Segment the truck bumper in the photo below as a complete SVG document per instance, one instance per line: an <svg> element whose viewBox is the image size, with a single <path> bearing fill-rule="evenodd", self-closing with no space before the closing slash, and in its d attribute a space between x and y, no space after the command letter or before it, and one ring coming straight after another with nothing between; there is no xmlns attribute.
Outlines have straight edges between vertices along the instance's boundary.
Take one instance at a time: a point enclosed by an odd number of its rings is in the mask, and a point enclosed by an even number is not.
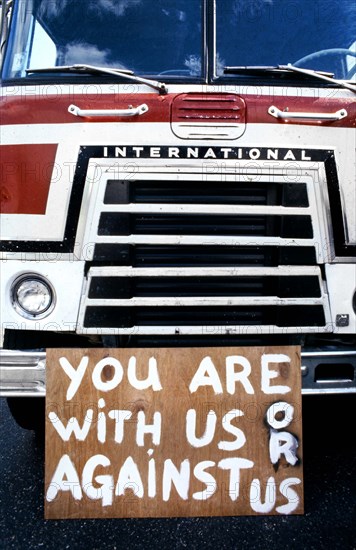
<svg viewBox="0 0 356 550"><path fill-rule="evenodd" d="M315 394L356 393L356 351L340 351L302 350L302 364L301 368L302 380L302 391L304 395ZM36 351L19 351L0 349L0 397L44 397L46 393L46 352Z"/></svg>
<svg viewBox="0 0 356 550"><path fill-rule="evenodd" d="M21 396L32 397L41 397L45 396L46 390L46 353L35 351L18 351L1 349L0 352L0 397L7 397Z"/></svg>

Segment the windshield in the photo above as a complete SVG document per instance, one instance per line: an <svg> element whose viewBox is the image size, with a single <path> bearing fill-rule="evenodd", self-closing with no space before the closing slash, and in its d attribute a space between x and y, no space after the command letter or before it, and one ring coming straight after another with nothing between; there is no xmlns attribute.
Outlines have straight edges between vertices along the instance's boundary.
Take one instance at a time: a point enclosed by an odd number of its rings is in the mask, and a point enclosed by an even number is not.
<svg viewBox="0 0 356 550"><path fill-rule="evenodd" d="M217 29L216 48L216 75L222 75L225 66L271 66L292 64L299 67L329 72L342 79L351 78L354 74L356 57L356 4L355 0L219 0L216 4L216 25Z"/></svg>
<svg viewBox="0 0 356 550"><path fill-rule="evenodd" d="M26 68L36 69L57 66L77 64L86 64L119 69L129 69L139 75L152 75L201 76L202 40L202 0L17 0L14 16L17 24L11 29L8 52L4 70L4 78L19 78L26 77Z"/></svg>
<svg viewBox="0 0 356 550"><path fill-rule="evenodd" d="M160 80L181 79L212 81L216 78L234 80L253 77L249 74L224 73L224 67L292 65L299 67L332 73L339 79L353 79L356 71L356 0L49 0L16 0L3 71L3 79L99 78L98 73L89 75L77 74L28 74L25 70L65 66L76 64L130 70L143 77L154 77ZM214 63L205 63L201 60L212 59L212 52L216 52ZM204 25L204 14L208 20Z"/></svg>

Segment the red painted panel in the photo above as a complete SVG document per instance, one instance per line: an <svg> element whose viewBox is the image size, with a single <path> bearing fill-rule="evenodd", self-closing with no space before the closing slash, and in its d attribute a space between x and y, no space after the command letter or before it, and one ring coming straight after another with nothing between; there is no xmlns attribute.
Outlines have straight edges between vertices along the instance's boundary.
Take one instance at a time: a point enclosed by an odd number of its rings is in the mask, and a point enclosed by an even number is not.
<svg viewBox="0 0 356 550"><path fill-rule="evenodd" d="M336 97L316 97L282 96L249 96L246 97L247 112L246 121L251 123L289 125L300 125L336 127L355 128L356 124L356 103L354 97L350 98ZM336 121L324 120L311 120L303 119L285 120L275 118L268 113L268 109L273 105L282 111L316 113L333 113L345 108L348 114L345 118Z"/></svg>
<svg viewBox="0 0 356 550"><path fill-rule="evenodd" d="M171 117L171 107L174 99L185 94L170 94L163 96L152 93L101 94L99 89L98 93L90 95L86 94L64 95L58 86L58 95L41 95L5 96L0 99L1 125L32 124L95 123L106 122L115 123L128 122L132 123L175 122L182 121L177 119L178 111L174 109ZM237 100L246 102L246 123L286 124L286 122L275 118L268 114L268 109L272 104L282 110L289 109L289 111L333 112L345 108L348 112L348 116L338 121L313 121L299 120L289 121L288 124L340 127L355 127L356 121L356 103L353 97L306 97L278 95L275 89L276 95L239 95L222 93L206 94L198 94L204 97L212 96L217 97L235 96ZM145 102L149 108L147 114L130 117L89 117L85 118L74 116L68 112L69 105L74 104L83 109L127 109L129 105L137 106ZM211 124L215 123L217 119L211 118Z"/></svg>
<svg viewBox="0 0 356 550"><path fill-rule="evenodd" d="M6 214L45 214L51 178L56 156L57 144L32 144L28 145L0 145L0 176L1 180L0 195L0 212Z"/></svg>
<svg viewBox="0 0 356 550"><path fill-rule="evenodd" d="M170 105L175 95L167 95L163 96L152 94L102 94L90 95L86 94L70 95L61 95L61 88L57 95L31 95L19 97L15 96L3 97L0 101L1 124L5 125L14 124L35 124L94 123L109 122L113 123L128 122L170 122ZM136 107L144 103L150 108L144 115L138 115L131 117L84 117L76 116L68 112L68 107L72 104L84 110L106 109L111 110L128 109L130 105Z"/></svg>

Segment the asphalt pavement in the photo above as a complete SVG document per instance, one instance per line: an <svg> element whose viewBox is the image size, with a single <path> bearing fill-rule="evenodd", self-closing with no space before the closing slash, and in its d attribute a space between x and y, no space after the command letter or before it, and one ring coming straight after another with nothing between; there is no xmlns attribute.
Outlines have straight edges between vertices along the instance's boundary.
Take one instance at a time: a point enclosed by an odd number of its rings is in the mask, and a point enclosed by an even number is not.
<svg viewBox="0 0 356 550"><path fill-rule="evenodd" d="M49 521L43 520L44 464L44 444L42 439L16 425L7 408L6 400L0 399L1 412L0 507L0 550L21 549L83 549L87 550L118 549L218 549L327 549L356 549L356 446L355 413L356 396L303 397L305 512L304 516L236 517L152 519L73 520Z"/></svg>

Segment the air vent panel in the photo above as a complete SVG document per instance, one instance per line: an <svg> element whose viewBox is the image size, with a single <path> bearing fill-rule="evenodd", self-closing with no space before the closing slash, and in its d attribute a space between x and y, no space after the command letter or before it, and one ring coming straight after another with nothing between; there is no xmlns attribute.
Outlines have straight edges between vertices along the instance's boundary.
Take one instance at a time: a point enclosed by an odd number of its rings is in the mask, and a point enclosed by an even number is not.
<svg viewBox="0 0 356 550"><path fill-rule="evenodd" d="M214 139L235 140L242 136L245 130L245 103L243 99L234 94L200 94L188 93L177 96L172 104L171 123L171 127L174 134L178 137L184 139Z"/></svg>

